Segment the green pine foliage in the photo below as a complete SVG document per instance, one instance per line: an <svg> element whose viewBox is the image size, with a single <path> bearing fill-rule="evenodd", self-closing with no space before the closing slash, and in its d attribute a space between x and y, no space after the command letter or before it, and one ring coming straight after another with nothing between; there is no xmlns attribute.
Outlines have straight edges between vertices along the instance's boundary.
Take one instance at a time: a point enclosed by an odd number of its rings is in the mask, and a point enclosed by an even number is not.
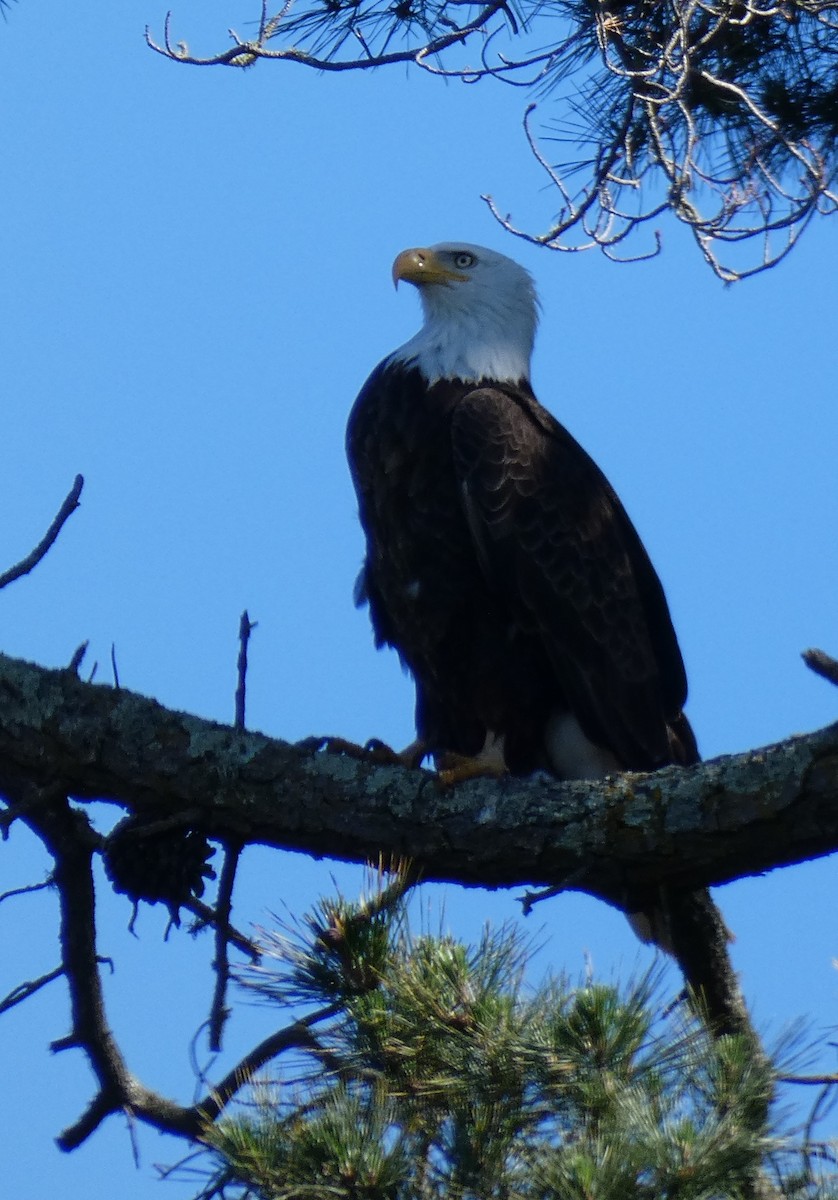
<svg viewBox="0 0 838 1200"><path fill-rule="evenodd" d="M322 902L293 931L265 935L266 966L248 969L241 981L250 994L280 1008L308 1008L311 1037L253 1093L249 1104L208 1132L217 1165L204 1197L244 1200L741 1200L766 1195L812 1200L838 1196L834 1183L816 1176L814 1146L800 1147L764 1126L765 1103L775 1086L774 1074L744 1041L731 1037L713 1039L679 1002L662 1015L656 985L649 977L623 988L586 979L577 986L553 978L534 988L524 977L530 949L514 929L486 930L477 946L464 945L443 934L412 934L406 916L404 879L399 879L358 904L339 898Z"/></svg>

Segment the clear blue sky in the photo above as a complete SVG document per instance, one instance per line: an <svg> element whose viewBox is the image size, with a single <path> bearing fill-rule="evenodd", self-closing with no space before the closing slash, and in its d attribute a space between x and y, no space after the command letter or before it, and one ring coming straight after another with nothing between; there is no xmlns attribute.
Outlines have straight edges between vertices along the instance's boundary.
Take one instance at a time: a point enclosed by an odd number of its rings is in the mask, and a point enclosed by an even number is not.
<svg viewBox="0 0 838 1200"><path fill-rule="evenodd" d="M290 739L325 731L404 744L412 737L412 689L393 656L374 653L366 618L350 602L362 546L342 447L345 415L369 368L416 329L419 308L409 288L394 294L388 273L395 253L406 246L462 237L515 255L536 274L545 312L534 366L537 393L599 461L624 499L665 581L691 680L690 715L706 756L762 745L834 720L838 695L801 665L799 651L812 644L838 653L835 359L835 224L813 229L781 268L728 291L711 276L685 232L664 221L665 253L653 263L617 267L594 255L556 256L508 238L478 200L484 190L523 223L547 223L554 203L519 133L523 93L488 83L464 88L399 68L365 77L321 77L294 66L264 64L247 72L193 69L163 61L143 46L144 23L161 30L165 4L20 1L0 28L3 196L0 355L3 449L0 567L16 561L38 540L78 471L87 477L83 504L38 572L1 593L2 651L58 667L84 638L104 680L114 642L123 685L213 719L232 717L238 615L245 606L259 623L251 645L250 726ZM66 1000L60 982L0 1021L4 1193L22 1200L188 1197L190 1185L154 1183L153 1163L178 1159L179 1145L140 1131L141 1168L135 1171L124 1123L114 1119L74 1156L59 1156L51 1138L82 1111L93 1093L81 1054L48 1055L48 1042L68 1032ZM801 1015L820 1028L836 1023L836 863L824 861L724 888L717 894L737 938L733 953L759 1021L775 1031ZM187 1043L210 1006L209 944L178 933L162 945L163 915L146 908L131 939L128 903L104 896L100 950L117 962L108 986L113 1026L143 1081L187 1102L193 1093ZM538 965L618 977L649 961L616 912L571 894L542 907L526 926L546 940ZM269 921L268 912L298 911L339 880L354 893L359 871L256 850L246 860L236 912L240 924ZM43 896L0 906L0 993L57 965L53 900ZM174 30L200 50L223 46L225 27L256 14L257 4L180 0ZM473 938L484 920L518 919L514 894L443 891L451 928ZM2 890L42 875L47 865L21 831L0 848ZM273 1026L269 1012L243 1007L230 1028L231 1058Z"/></svg>

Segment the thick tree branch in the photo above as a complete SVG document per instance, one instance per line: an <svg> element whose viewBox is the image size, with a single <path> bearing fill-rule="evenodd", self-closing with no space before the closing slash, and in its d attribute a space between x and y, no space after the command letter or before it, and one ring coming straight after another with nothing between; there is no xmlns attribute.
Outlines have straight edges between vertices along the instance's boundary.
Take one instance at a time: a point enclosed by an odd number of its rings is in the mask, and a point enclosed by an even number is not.
<svg viewBox="0 0 838 1200"><path fill-rule="evenodd" d="M838 848L838 725L764 749L714 760L690 769L671 768L651 775L628 774L596 783L561 784L545 779L470 782L449 793L438 792L432 775L310 750L167 710L155 702L126 691L85 684L66 671L50 671L0 655L0 788L7 773L43 782L60 778L78 799L109 800L158 817L191 808L196 824L209 834L358 862L385 855L410 857L424 878L487 886L568 884L619 905L626 892L657 885L690 890L827 854Z"/></svg>
<svg viewBox="0 0 838 1200"><path fill-rule="evenodd" d="M673 950L716 1031L744 1033L761 1055L728 958L724 925L702 886L826 852L838 847L838 822L833 801L838 775L838 726L763 750L681 770L562 785L548 779L476 781L442 793L431 774L313 750L171 711L127 691L82 683L72 671L50 671L0 655L0 789L11 803L10 820L22 819L37 833L55 860L54 880L61 904L62 968L71 991L71 1032L53 1048L81 1048L89 1058L99 1087L87 1110L58 1140L64 1150L78 1146L110 1114L121 1111L160 1129L198 1140L235 1093L265 1061L292 1047L314 1049L308 1022L295 1023L258 1046L198 1104L183 1107L148 1089L131 1074L106 1020L96 953L92 858L102 843L83 812L67 803L66 795L121 804L154 823L181 822L230 843L262 843L315 854L354 860L409 857L413 875L495 887L531 882L583 889L621 907L644 892L660 894L673 922Z"/></svg>

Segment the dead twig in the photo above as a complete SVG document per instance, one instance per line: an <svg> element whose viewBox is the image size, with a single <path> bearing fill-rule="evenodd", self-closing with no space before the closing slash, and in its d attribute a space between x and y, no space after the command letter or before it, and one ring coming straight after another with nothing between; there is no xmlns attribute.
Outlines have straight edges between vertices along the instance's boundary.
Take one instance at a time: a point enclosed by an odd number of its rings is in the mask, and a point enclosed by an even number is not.
<svg viewBox="0 0 838 1200"><path fill-rule="evenodd" d="M0 1014L5 1013L37 992L47 984L63 976L65 972L63 967L59 967L33 980L24 982L18 985L0 1001Z"/></svg>
<svg viewBox="0 0 838 1200"><path fill-rule="evenodd" d="M51 876L46 879L36 884L32 884L10 889L0 894L0 905L6 900L16 896L28 894L54 887L54 881Z"/></svg>
<svg viewBox="0 0 838 1200"><path fill-rule="evenodd" d="M777 1077L778 1082L798 1085L821 1086L829 1087L838 1084L838 1073L834 1074L806 1075L779 1074Z"/></svg>
<svg viewBox="0 0 838 1200"><path fill-rule="evenodd" d="M216 911L215 938L216 950L213 966L216 980L209 1018L209 1044L211 1052L220 1052L223 1027L229 1014L226 1004L226 994L230 975L227 932L232 906L232 895L238 863L242 848L241 844L226 846L220 875Z"/></svg>
<svg viewBox="0 0 838 1200"><path fill-rule="evenodd" d="M32 571L37 564L41 561L55 542L63 526L69 517L79 506L81 493L84 483L83 475L78 474L71 489L43 538L29 555L0 575L0 589Z"/></svg>
<svg viewBox="0 0 838 1200"><path fill-rule="evenodd" d="M183 906L195 916L196 920L190 931L196 933L207 927L216 928L219 924L223 927L226 939L254 961L257 962L261 956L260 949L254 940L248 938L231 924L221 922L215 909L193 896L190 900L184 902Z"/></svg>
<svg viewBox="0 0 838 1200"><path fill-rule="evenodd" d="M252 630L256 628L257 622L251 622L246 609L241 615L239 631L239 653L237 663L237 684L235 696L235 713L234 722L235 728L245 729L246 689L246 679L248 664L248 644Z"/></svg>
<svg viewBox="0 0 838 1200"><path fill-rule="evenodd" d="M78 676L80 667L89 646L89 641L85 639L75 650L68 665L67 670Z"/></svg>
<svg viewBox="0 0 838 1200"><path fill-rule="evenodd" d="M802 657L807 666L817 674L838 686L838 660L827 654L823 650L813 648L802 652Z"/></svg>
<svg viewBox="0 0 838 1200"><path fill-rule="evenodd" d="M238 842L228 842L225 847L223 864L220 875L216 906L215 935L215 956L213 964L215 975L215 985L209 1018L209 1044L211 1052L220 1052L223 1027L229 1014L226 1004L226 996L230 973L227 930L230 924L233 891L238 863L243 846ZM245 609L240 617L239 634L239 651L237 663L237 684L235 696L235 728L243 730L245 726L248 655L249 638L255 626Z"/></svg>

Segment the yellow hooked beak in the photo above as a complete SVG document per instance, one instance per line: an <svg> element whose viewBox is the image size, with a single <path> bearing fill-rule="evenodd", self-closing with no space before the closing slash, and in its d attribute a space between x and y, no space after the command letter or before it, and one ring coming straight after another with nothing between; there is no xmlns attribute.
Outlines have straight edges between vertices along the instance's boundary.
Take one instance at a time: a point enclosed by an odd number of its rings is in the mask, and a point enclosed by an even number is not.
<svg viewBox="0 0 838 1200"><path fill-rule="evenodd" d="M468 276L453 270L442 261L433 250L425 248L411 248L400 253L393 263L392 274L394 284L397 288L399 281L406 281L420 287L431 284L444 284L467 281Z"/></svg>

